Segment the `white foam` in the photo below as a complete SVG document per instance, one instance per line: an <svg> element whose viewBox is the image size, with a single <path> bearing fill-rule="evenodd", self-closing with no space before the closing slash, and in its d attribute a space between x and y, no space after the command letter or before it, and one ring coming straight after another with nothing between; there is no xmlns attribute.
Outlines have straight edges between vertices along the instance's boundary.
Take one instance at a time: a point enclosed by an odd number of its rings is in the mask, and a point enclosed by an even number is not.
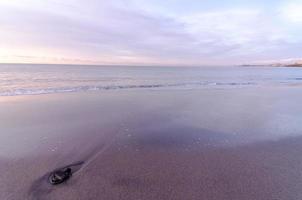
<svg viewBox="0 0 302 200"><path fill-rule="evenodd" d="M110 90L133 89L151 89L174 88L181 89L194 88L215 87L219 86L223 87L227 87L234 86L232 87L245 86L249 86L256 85L256 83L248 82L237 82L239 83L233 82L198 82L192 83L184 83L162 84L153 84L131 85L118 85L96 86L84 86L68 87L48 88L26 89L18 89L6 91L0 91L0 96L7 96L30 95L39 95L43 94L62 93L78 92L93 91Z"/></svg>

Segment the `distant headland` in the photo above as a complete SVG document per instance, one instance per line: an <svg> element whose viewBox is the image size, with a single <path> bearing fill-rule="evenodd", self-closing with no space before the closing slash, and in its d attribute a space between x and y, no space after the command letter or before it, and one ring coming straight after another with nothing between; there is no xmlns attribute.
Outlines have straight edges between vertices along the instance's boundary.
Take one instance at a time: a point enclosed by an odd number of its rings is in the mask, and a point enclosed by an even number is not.
<svg viewBox="0 0 302 200"><path fill-rule="evenodd" d="M296 62L283 62L269 63L265 63L249 64L243 64L239 66L246 67L302 67L302 61L298 61Z"/></svg>

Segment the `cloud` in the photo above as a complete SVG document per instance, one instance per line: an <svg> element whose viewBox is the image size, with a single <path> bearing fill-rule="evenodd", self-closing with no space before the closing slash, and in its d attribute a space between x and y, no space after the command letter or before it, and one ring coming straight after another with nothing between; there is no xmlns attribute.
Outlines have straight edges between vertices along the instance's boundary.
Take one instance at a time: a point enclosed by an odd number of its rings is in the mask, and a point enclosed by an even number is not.
<svg viewBox="0 0 302 200"><path fill-rule="evenodd" d="M229 10L199 13L184 17L183 19L188 25L189 31L200 37L205 37L211 39L219 39L222 43L232 45L236 45L242 48L250 48L250 51L266 48L266 44L273 44L277 41L284 40L286 39L284 31L269 18L265 14L262 10L242 9L233 9ZM251 53L248 50L247 53Z"/></svg>
<svg viewBox="0 0 302 200"><path fill-rule="evenodd" d="M292 53L290 49L296 49L301 46L289 29L281 26L274 17L261 9L241 8L233 8L194 12L172 15L150 9L148 12L136 5L132 5L130 1L105 1L89 0L85 1L77 0L68 0L64 1L50 0L45 1L31 0L17 1L19 0L8 1L4 0L0 4L1 17L0 22L0 57L12 60L16 57L20 60L22 56L28 60L51 62L76 62L128 64L218 64L240 62L253 59L261 58L265 55L273 58L283 53L283 55Z"/></svg>
<svg viewBox="0 0 302 200"><path fill-rule="evenodd" d="M293 1L285 4L280 8L280 13L283 18L289 22L294 23L302 23L302 2L297 1Z"/></svg>
<svg viewBox="0 0 302 200"><path fill-rule="evenodd" d="M63 53L65 57L76 56L99 60L106 55L114 58L128 61L132 58L140 61L145 60L156 62L170 61L178 62L188 59L196 60L209 55L226 48L233 48L223 46L216 41L198 40L189 33L185 31L185 24L168 17L146 14L138 10L125 9L121 7L116 7L102 4L104 12L98 13L89 13L81 18L73 15L63 15L47 11L22 9L13 7L7 8L1 22L4 28L0 33L2 37L0 43L5 44L9 39L10 43L8 46L17 48L24 47L30 47L31 51L44 47L48 51L54 51L54 54ZM80 12L85 14L85 9Z"/></svg>

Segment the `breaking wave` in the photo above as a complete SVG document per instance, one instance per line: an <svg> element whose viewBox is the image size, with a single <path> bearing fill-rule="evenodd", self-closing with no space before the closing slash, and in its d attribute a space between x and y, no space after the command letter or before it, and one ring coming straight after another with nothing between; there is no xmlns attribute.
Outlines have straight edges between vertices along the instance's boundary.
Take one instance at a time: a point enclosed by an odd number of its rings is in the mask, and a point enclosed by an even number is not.
<svg viewBox="0 0 302 200"><path fill-rule="evenodd" d="M55 87L27 89L18 88L18 89L6 91L0 91L0 96L7 96L30 95L39 95L43 94L62 93L80 92L91 91L113 90L132 89L162 89L166 88L185 89L208 88L217 88L224 87L222 88L231 87L237 87L255 85L257 84L253 82L206 82L202 83L200 82L198 83L186 83L164 84L152 84L130 85L124 85L90 86L82 86L60 87Z"/></svg>

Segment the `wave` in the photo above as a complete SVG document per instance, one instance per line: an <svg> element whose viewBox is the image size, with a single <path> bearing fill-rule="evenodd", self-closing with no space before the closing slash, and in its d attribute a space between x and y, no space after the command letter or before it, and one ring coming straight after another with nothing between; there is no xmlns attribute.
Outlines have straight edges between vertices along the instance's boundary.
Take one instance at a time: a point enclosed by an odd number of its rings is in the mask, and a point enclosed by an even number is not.
<svg viewBox="0 0 302 200"><path fill-rule="evenodd" d="M128 89L151 89L170 88L185 89L189 87L190 88L197 88L202 86L206 87L225 86L243 86L256 85L256 83L252 82L205 82L203 83L199 82L197 83L185 83L163 84L151 84L129 85L119 85L97 86L72 86L68 87L44 88L25 89L25 88L6 91L0 91L0 96L8 96L31 95L39 95L43 94L62 93L80 92L91 91L111 90Z"/></svg>

